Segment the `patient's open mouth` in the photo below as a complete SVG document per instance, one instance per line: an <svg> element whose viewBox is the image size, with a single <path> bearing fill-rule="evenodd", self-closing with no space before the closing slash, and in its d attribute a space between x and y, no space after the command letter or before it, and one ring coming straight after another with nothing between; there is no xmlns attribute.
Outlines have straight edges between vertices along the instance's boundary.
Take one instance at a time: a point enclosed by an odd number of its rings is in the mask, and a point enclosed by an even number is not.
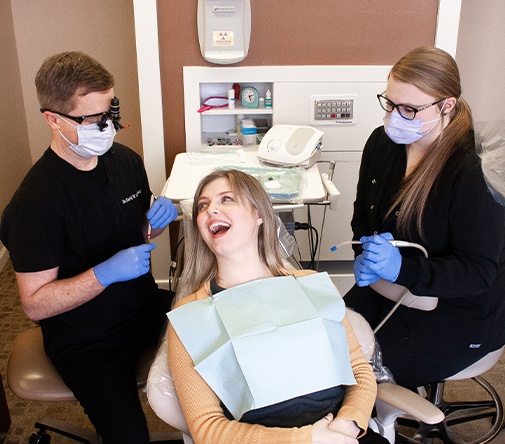
<svg viewBox="0 0 505 444"><path fill-rule="evenodd" d="M209 225L209 230L213 235L220 234L224 233L225 232L229 229L231 225L228 223L221 221L217 221L212 223Z"/></svg>

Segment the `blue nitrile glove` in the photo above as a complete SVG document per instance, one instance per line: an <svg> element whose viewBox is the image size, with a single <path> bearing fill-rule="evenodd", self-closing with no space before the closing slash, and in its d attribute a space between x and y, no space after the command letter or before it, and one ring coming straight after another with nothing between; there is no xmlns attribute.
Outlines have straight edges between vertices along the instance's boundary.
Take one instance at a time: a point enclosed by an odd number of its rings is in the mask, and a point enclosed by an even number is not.
<svg viewBox="0 0 505 444"><path fill-rule="evenodd" d="M379 235L367 236L361 238L362 245L363 249L364 265L380 277L391 282L395 282L399 275L402 261L402 257L398 248L392 245L389 241L394 239L391 233L384 233Z"/></svg>
<svg viewBox="0 0 505 444"><path fill-rule="evenodd" d="M375 273L368 268L365 264L365 260L364 259L363 254L359 254L356 259L353 266L355 278L356 282L359 287L364 287L372 284L376 282L380 279L380 276Z"/></svg>
<svg viewBox="0 0 505 444"><path fill-rule="evenodd" d="M164 228L177 217L178 213L177 210L171 200L163 196L156 199L147 213L147 218L152 228Z"/></svg>
<svg viewBox="0 0 505 444"><path fill-rule="evenodd" d="M131 280L147 273L150 268L150 251L156 248L156 244L142 244L137 246L122 250L117 253L107 260L95 266L93 270L97 279L102 286L106 287L113 283Z"/></svg>

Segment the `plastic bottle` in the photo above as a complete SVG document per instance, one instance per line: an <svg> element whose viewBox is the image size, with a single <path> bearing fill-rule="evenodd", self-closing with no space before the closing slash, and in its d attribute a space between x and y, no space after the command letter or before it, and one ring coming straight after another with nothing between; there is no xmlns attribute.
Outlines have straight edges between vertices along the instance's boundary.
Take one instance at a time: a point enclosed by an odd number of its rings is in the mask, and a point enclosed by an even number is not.
<svg viewBox="0 0 505 444"><path fill-rule="evenodd" d="M228 89L228 105L229 109L234 109L235 107L235 91L234 89L230 89L229 91Z"/></svg>
<svg viewBox="0 0 505 444"><path fill-rule="evenodd" d="M265 107L268 108L272 108L272 98L270 90L268 90L266 91L265 100Z"/></svg>

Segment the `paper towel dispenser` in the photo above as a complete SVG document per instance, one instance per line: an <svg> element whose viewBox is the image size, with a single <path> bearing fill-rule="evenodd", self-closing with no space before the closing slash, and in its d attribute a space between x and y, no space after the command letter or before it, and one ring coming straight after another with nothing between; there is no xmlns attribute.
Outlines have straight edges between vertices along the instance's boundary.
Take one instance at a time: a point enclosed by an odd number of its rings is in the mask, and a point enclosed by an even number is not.
<svg viewBox="0 0 505 444"><path fill-rule="evenodd" d="M230 64L239 62L247 56L249 45L251 29L251 13L250 0L198 0L197 20L198 28L198 35L201 53L205 60L218 64Z"/></svg>

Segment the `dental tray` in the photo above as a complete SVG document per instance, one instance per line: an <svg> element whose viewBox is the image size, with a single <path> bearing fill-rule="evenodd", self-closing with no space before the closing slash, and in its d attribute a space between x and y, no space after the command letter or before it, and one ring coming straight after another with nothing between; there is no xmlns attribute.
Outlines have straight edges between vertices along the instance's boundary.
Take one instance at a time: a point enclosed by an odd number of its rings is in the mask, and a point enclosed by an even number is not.
<svg viewBox="0 0 505 444"><path fill-rule="evenodd" d="M261 184L269 196L273 199L281 201L291 200L297 197L300 192L302 184L302 175L303 171L295 168L257 167L247 167L246 166L229 166L216 168L216 170L232 169L236 169L255 177Z"/></svg>

